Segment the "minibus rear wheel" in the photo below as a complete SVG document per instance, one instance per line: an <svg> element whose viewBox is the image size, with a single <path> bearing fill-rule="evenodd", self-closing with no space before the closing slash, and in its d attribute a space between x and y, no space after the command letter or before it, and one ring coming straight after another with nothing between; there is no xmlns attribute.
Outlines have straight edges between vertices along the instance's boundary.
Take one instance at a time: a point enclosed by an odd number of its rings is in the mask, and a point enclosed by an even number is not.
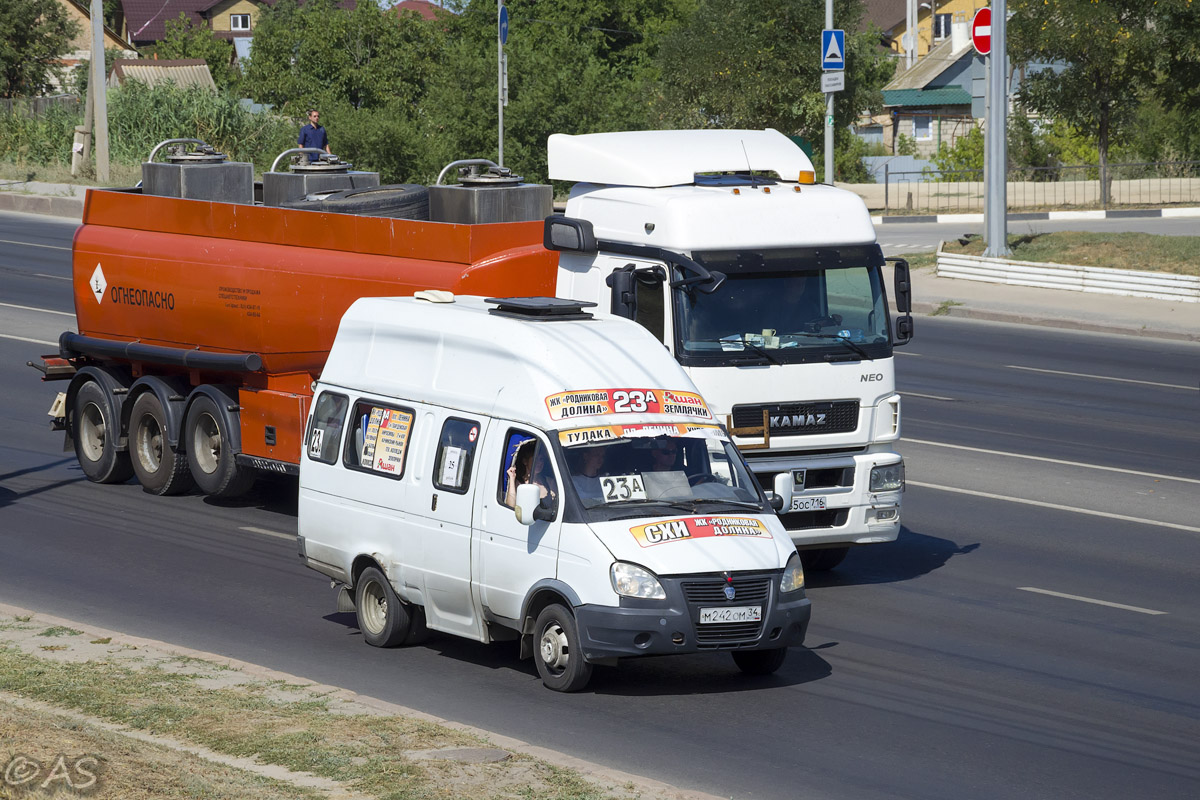
<svg viewBox="0 0 1200 800"><path fill-rule="evenodd" d="M584 688L591 678L593 666L585 660L575 618L568 609L559 604L551 604L541 611L535 624L535 656L538 672L546 687L559 692L575 692Z"/></svg>
<svg viewBox="0 0 1200 800"><path fill-rule="evenodd" d="M359 577L356 589L356 609L358 625L366 643L378 647L394 647L402 644L408 635L412 624L411 616L407 607L396 595L385 575L377 567L367 567Z"/></svg>

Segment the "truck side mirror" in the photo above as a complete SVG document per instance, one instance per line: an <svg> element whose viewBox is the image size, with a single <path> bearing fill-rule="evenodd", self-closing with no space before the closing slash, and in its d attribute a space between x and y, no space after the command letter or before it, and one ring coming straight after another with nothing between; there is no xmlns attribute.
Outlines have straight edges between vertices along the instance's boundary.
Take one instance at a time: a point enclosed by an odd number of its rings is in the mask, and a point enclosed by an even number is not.
<svg viewBox="0 0 1200 800"><path fill-rule="evenodd" d="M895 347L906 344L913 338L914 324L911 314L906 314L896 320L896 326Z"/></svg>
<svg viewBox="0 0 1200 800"><path fill-rule="evenodd" d="M606 283L611 289L611 303L610 310L613 315L632 320L636 319L637 311L637 299L635 265L631 263L607 275Z"/></svg>
<svg viewBox="0 0 1200 800"><path fill-rule="evenodd" d="M587 253L595 253L598 249L592 223L587 220L567 217L563 215L551 215L545 219L544 232L544 247L548 250Z"/></svg>
<svg viewBox="0 0 1200 800"><path fill-rule="evenodd" d="M774 479L773 494L771 505L776 511L780 511L786 507L790 507L792 498L793 486L793 476L790 470L777 474ZM777 499L779 501L779 505L774 504Z"/></svg>
<svg viewBox="0 0 1200 800"><path fill-rule="evenodd" d="M888 261L894 261L894 286L895 300L897 311L903 314L911 313L911 289L909 264L906 260L897 258L889 258Z"/></svg>

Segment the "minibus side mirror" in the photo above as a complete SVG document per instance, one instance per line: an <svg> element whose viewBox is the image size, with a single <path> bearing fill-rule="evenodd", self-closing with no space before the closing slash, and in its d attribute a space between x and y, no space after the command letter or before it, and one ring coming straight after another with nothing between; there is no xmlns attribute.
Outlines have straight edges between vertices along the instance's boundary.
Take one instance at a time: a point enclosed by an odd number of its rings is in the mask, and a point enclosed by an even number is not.
<svg viewBox="0 0 1200 800"><path fill-rule="evenodd" d="M773 494L771 501L771 505L777 512L790 507L792 498L793 482L793 476L791 471L786 471L776 475L774 479ZM776 500L780 502L776 506Z"/></svg>
<svg viewBox="0 0 1200 800"><path fill-rule="evenodd" d="M517 521L524 525L531 525L536 521L552 521L556 515L553 501L548 497L543 500L540 496L541 488L535 484L522 484L517 487L514 511Z"/></svg>
<svg viewBox="0 0 1200 800"><path fill-rule="evenodd" d="M770 505L774 511L779 512L783 510L783 498L771 491L765 493Z"/></svg>

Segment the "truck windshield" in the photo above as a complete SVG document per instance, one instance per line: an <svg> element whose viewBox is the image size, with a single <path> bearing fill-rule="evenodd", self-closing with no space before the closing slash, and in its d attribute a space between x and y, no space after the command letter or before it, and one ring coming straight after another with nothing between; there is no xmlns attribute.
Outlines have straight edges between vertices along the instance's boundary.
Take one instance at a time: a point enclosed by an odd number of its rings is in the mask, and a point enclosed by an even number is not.
<svg viewBox="0 0 1200 800"><path fill-rule="evenodd" d="M735 510L768 513L761 494L736 448L726 440L673 436L616 439L602 443L564 447L568 475L588 520L601 521L676 512L709 513Z"/></svg>
<svg viewBox="0 0 1200 800"><path fill-rule="evenodd" d="M675 291L677 352L684 363L694 365L741 363L794 363L807 361L872 359L890 356L889 319L881 272L882 257L877 245L829 249L795 249L697 252L692 257L710 270L725 273L726 279L714 293L680 290Z"/></svg>

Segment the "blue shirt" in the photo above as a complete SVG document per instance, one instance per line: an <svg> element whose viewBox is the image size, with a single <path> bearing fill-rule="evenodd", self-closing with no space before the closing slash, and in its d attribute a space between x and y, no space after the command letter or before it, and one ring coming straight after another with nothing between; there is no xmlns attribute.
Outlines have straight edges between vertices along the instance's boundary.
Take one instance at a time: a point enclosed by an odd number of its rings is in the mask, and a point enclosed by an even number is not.
<svg viewBox="0 0 1200 800"><path fill-rule="evenodd" d="M323 152L328 145L328 141L326 131L323 126L318 126L314 128L310 123L306 123L301 129L298 139L298 145L301 147L312 147L321 149ZM310 161L316 161L320 157L316 154L309 154Z"/></svg>

